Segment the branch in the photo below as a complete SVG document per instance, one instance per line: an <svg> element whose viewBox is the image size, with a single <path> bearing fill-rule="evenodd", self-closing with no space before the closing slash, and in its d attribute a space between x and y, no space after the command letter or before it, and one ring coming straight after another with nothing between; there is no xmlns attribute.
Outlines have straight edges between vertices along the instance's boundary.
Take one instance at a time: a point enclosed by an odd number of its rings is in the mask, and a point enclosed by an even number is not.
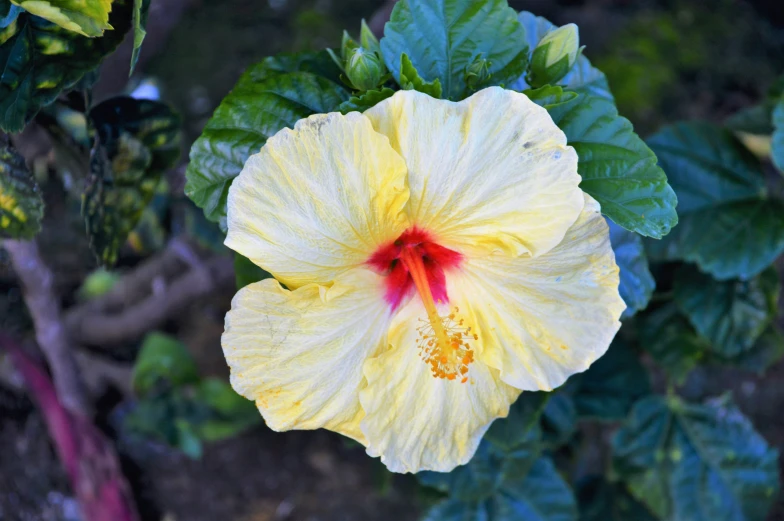
<svg viewBox="0 0 784 521"><path fill-rule="evenodd" d="M110 291L101 296L84 303L75 310L66 312L66 325L72 320L76 310L80 314L115 312L128 307L146 297L158 280L165 280L182 272L186 265L183 259L183 250L190 247L179 239L172 239L163 251L147 259L121 278Z"/></svg>
<svg viewBox="0 0 784 521"><path fill-rule="evenodd" d="M85 521L139 521L130 491L121 471L119 462L112 446L95 426L81 414L69 412L63 405L45 371L34 362L8 337L0 332L0 347L7 351L42 413L59 458L69 477L73 489L78 499Z"/></svg>
<svg viewBox="0 0 784 521"><path fill-rule="evenodd" d="M127 276L121 286L106 296L102 303L81 305L66 314L66 326L70 337L77 343L95 346L114 344L137 338L160 325L177 312L196 300L235 280L232 258L225 256L215 257L195 266L165 287L157 291L152 288L154 280L164 280L159 277L150 277L155 273L159 274L178 265L183 268L181 259L175 263L172 255L178 255L182 259L182 253L177 254L175 247L157 258L156 262L148 262ZM148 294L140 301L128 305L118 311L114 305L118 302L132 302L125 290L138 297L143 291ZM143 281L148 283L135 285L134 281Z"/></svg>
<svg viewBox="0 0 784 521"><path fill-rule="evenodd" d="M78 373L78 369L68 342L65 329L61 318L59 305L53 289L53 274L47 265L42 261L36 243L32 241L5 240L3 244L10 256L13 267L21 283L26 304L34 323L37 343L44 354L52 372L55 387L60 401L70 411L88 417L91 409Z"/></svg>

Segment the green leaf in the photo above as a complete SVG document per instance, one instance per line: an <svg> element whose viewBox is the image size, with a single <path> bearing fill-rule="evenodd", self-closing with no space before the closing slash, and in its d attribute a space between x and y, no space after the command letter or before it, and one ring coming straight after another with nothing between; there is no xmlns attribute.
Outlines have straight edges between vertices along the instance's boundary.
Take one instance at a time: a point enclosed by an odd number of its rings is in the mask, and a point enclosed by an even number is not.
<svg viewBox="0 0 784 521"><path fill-rule="evenodd" d="M75 85L84 75L98 66L106 55L112 52L121 42L131 23L131 0L114 0L108 23L115 28L99 38L87 38L26 12L20 13L15 21L0 32L0 68L3 72L0 78L0 128L7 132L19 132L36 114L41 108L51 103L64 91Z"/></svg>
<svg viewBox="0 0 784 521"><path fill-rule="evenodd" d="M775 317L780 288L777 273L774 268L769 268L753 279L746 281L738 280L718 281L691 266L682 266L676 274L674 285L674 298L676 303L700 335L710 342L711 349L723 357L732 357L750 349L759 337Z"/></svg>
<svg viewBox="0 0 784 521"><path fill-rule="evenodd" d="M200 438L207 441L216 441L233 436L261 422L261 417L254 403L237 394L226 381L215 378L210 378L200 381L196 390L195 400L205 404L215 413L207 420L196 426Z"/></svg>
<svg viewBox="0 0 784 521"><path fill-rule="evenodd" d="M424 484L452 494L465 500L482 500L491 497L506 479L525 474L538 457L541 448L538 442L540 438L539 419L549 396L543 392L524 392L511 408L507 418L495 420L481 442L474 457L465 465L460 466L451 472L445 473L425 471L417 474L418 480Z"/></svg>
<svg viewBox="0 0 784 521"><path fill-rule="evenodd" d="M648 506L659 518L695 521L763 521L779 490L778 455L754 429L748 419L728 400L714 400L702 405L688 404L677 399L654 396L642 400L636 404L627 421L613 438L613 470L626 484L633 495Z"/></svg>
<svg viewBox="0 0 784 521"><path fill-rule="evenodd" d="M668 184L666 175L656 164L656 157L651 149L634 133L631 123L619 115L612 101L592 95L581 94L577 100L550 108L549 112L554 121L566 134L568 144L576 150L579 157L578 172L582 177L581 188L599 202L605 215L624 228L649 237L660 238L668 233L679 221L675 209L677 201L675 194Z"/></svg>
<svg viewBox="0 0 784 521"><path fill-rule="evenodd" d="M784 357L784 336L776 327L771 326L761 335L750 349L736 356L728 358L723 358L720 356L714 357L713 361L720 364L729 365L748 371L753 372L761 376L766 372L769 367L780 360Z"/></svg>
<svg viewBox="0 0 784 521"><path fill-rule="evenodd" d="M681 215L679 224L667 238L660 243L646 242L646 251L652 261L684 260L695 263L703 270L720 280L736 278L752 278L770 265L784 252L784 203L778 200L766 199L752 200L722 204L713 208Z"/></svg>
<svg viewBox="0 0 784 521"><path fill-rule="evenodd" d="M28 170L23 157L7 144L0 144L0 238L25 239L31 239L40 231L44 208L43 202L39 188L32 174Z"/></svg>
<svg viewBox="0 0 784 521"><path fill-rule="evenodd" d="M767 197L761 166L754 156L727 130L705 123L681 123L665 129L648 140L678 196L680 223L670 236L659 243L645 245L653 261L684 260L696 263L703 270L720 279L751 278L771 264L784 250L784 202Z"/></svg>
<svg viewBox="0 0 784 521"><path fill-rule="evenodd" d="M382 53L388 68L401 86L401 56L405 53L410 59L414 67L426 81L439 80L446 98L457 101L471 94L466 75L467 68L479 57L489 62L489 77L484 86L509 84L524 73L528 63L529 50L524 37L524 30L517 20L515 11L508 7L506 0L402 0L397 3L385 28L384 37L380 42Z"/></svg>
<svg viewBox="0 0 784 521"><path fill-rule="evenodd" d="M399 77L399 84L403 90L416 90L435 98L441 98L442 94L442 86L439 79L429 82L423 80L407 55L404 52L401 56L401 61Z"/></svg>
<svg viewBox="0 0 784 521"><path fill-rule="evenodd" d="M710 348L709 343L698 335L692 328L686 318L681 315L673 302L653 311L644 313L639 319L640 335L640 344L677 384L683 383L688 375L706 356Z"/></svg>
<svg viewBox="0 0 784 521"><path fill-rule="evenodd" d="M425 515L421 521L489 521L493 519L489 511L490 504L486 502L478 503L466 503L457 499L449 499L441 502L432 507Z"/></svg>
<svg viewBox="0 0 784 521"><path fill-rule="evenodd" d="M238 253L234 253L234 266L237 288L238 290L248 285L271 277L271 275L247 258Z"/></svg>
<svg viewBox="0 0 784 521"><path fill-rule="evenodd" d="M558 83L573 91L607 99L611 101L613 100L606 77L603 73L591 65L590 61L581 53L577 58L576 63L567 75ZM529 12L523 11L518 14L518 20L524 28L526 41L531 51L535 49L542 38L549 32L557 28L556 26L543 17L539 17ZM508 88L521 91L530 88L522 74L517 80L510 84Z"/></svg>
<svg viewBox="0 0 784 521"><path fill-rule="evenodd" d="M10 0L15 4L32 14L54 23L67 30L89 37L101 36L108 29L113 29L109 22L109 13L112 9L112 0L85 1L81 0Z"/></svg>
<svg viewBox="0 0 784 521"><path fill-rule="evenodd" d="M457 494L433 507L425 516L424 520L441 521L476 521L480 520L495 521L577 521L577 510L575 498L569 486L561 477L550 459L546 457L540 457L532 462L525 472L510 476L500 481L494 494L487 498L479 500L472 500L462 495Z"/></svg>
<svg viewBox="0 0 784 521"><path fill-rule="evenodd" d="M660 165L665 171L678 196L680 215L696 211L712 208L720 204L757 198L765 195L766 191L761 166L754 156L744 148L731 132L711 124L702 122L688 122L667 127L649 139L648 143L656 153Z"/></svg>
<svg viewBox="0 0 784 521"><path fill-rule="evenodd" d="M536 428L550 395L544 392L523 392L517 400L510 408L509 414L506 418L494 420L483 439L504 451L509 451L528 441L532 430L538 438Z"/></svg>
<svg viewBox="0 0 784 521"><path fill-rule="evenodd" d="M151 391L159 381L164 380L174 387L196 382L199 378L196 364L186 347L173 337L157 332L151 332L145 338L134 366L132 380L133 389L142 397Z"/></svg>
<svg viewBox="0 0 784 521"><path fill-rule="evenodd" d="M774 108L772 118L774 130L772 136L771 155L774 165L784 174L784 97L783 95Z"/></svg>
<svg viewBox="0 0 784 521"><path fill-rule="evenodd" d="M268 77L278 74L298 72L308 72L327 79L339 85L343 84L340 79L342 72L332 59L327 51L322 50L317 52L283 53L265 58L260 62L250 67L240 79L241 82L257 83Z"/></svg>
<svg viewBox="0 0 784 521"><path fill-rule="evenodd" d="M313 114L334 111L349 97L347 91L333 82L311 73L297 72L270 75L269 62L263 62L245 73L231 92L222 102L206 126L201 136L194 144L190 153L190 163L187 169L185 192L205 213L209 220L225 221L228 191L232 181L240 172L247 158L260 150L268 138L284 128L291 128L298 120Z"/></svg>
<svg viewBox="0 0 784 521"><path fill-rule="evenodd" d="M771 122L771 108L770 103L764 102L740 111L727 118L724 123L725 127L734 131L744 132L757 135L767 135L773 133L773 128Z"/></svg>
<svg viewBox="0 0 784 521"><path fill-rule="evenodd" d="M90 110L89 116L95 132L95 143L90 162L91 176L84 193L82 211L90 238L90 243L100 262L110 265L116 261L120 247L139 221L145 208L152 198L163 173L176 162L180 154L180 118L166 104L150 100L139 100L128 97L117 97L105 101Z"/></svg>
<svg viewBox="0 0 784 521"><path fill-rule="evenodd" d="M535 462L526 475L506 482L494 498L493 510L494 514L491 519L495 521L514 521L518 520L535 521L577 521L577 507L573 492L561 476L551 460L546 457L541 457Z"/></svg>
<svg viewBox="0 0 784 521"><path fill-rule="evenodd" d="M395 91L389 88L383 88L380 90L373 90L367 91L358 96L353 96L341 104L337 109L340 112L344 114L355 111L363 112L368 109L374 106L380 102L392 96Z"/></svg>
<svg viewBox="0 0 784 521"><path fill-rule="evenodd" d="M136 65L138 61L143 41L146 36L146 28L151 0L134 0L132 24L133 23L134 39L129 76L133 74Z"/></svg>
<svg viewBox="0 0 784 521"><path fill-rule="evenodd" d="M182 452L192 459L196 460L201 458L203 451L203 447L197 431L196 427L186 419L177 418L174 423L177 430L178 437L176 445Z"/></svg>
<svg viewBox="0 0 784 521"><path fill-rule="evenodd" d="M548 110L550 110L556 106L569 103L578 97L578 93L571 91L564 91L562 87L558 86L551 86L547 85L536 89L527 89L522 92L534 102Z"/></svg>
<svg viewBox="0 0 784 521"><path fill-rule="evenodd" d="M541 421L543 442L551 449L557 448L566 444L572 439L577 427L577 413L574 400L564 392L551 393L550 399L548 400L542 415Z"/></svg>
<svg viewBox="0 0 784 521"><path fill-rule="evenodd" d="M580 521L657 521L650 512L639 502L632 497L620 484L608 482L603 476L590 476L577 484L577 494L580 512Z"/></svg>
<svg viewBox="0 0 784 521"><path fill-rule="evenodd" d="M628 231L608 220L611 243L615 254L615 258L620 270L620 278L619 293L628 307L623 314L624 318L634 315L638 311L645 309L649 302L655 288L655 281L650 272L647 258L642 240L639 235Z"/></svg>
<svg viewBox="0 0 784 521"><path fill-rule="evenodd" d="M651 392L648 374L631 348L616 338L605 355L600 358L585 372L574 377L573 398L577 414L583 418L593 418L601 420L619 420L625 418L636 401Z"/></svg>

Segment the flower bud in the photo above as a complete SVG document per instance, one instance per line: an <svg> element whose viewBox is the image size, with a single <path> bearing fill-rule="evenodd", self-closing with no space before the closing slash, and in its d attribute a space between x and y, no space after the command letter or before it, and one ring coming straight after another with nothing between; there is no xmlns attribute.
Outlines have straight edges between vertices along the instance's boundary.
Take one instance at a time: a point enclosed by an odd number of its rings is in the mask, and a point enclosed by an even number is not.
<svg viewBox="0 0 784 521"><path fill-rule="evenodd" d="M545 35L534 50L531 63L529 83L534 88L549 84L554 84L563 78L574 65L580 52L578 27L573 23L558 28Z"/></svg>
<svg viewBox="0 0 784 521"><path fill-rule="evenodd" d="M362 47L358 47L349 52L345 62L345 73L348 79L355 88L359 90L370 90L375 88L382 80L386 72L386 69L378 54Z"/></svg>

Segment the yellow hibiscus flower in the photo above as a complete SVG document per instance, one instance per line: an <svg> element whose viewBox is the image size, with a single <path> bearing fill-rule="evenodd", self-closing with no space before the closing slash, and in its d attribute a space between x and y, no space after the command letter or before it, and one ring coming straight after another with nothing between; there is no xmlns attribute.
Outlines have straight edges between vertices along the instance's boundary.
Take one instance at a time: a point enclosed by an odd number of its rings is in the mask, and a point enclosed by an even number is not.
<svg viewBox="0 0 784 521"><path fill-rule="evenodd" d="M546 111L522 94L494 87L480 91L460 103L438 100L414 91L401 91L364 113L314 115L275 135L247 163L228 193L228 245L275 276L244 288L234 298L222 342L234 389L256 403L268 426L275 430L327 428L356 440L394 472L448 471L469 460L492 420L505 416L522 390L552 390L573 374L584 370L605 352L619 327L624 304L618 293L619 273L598 203L580 190L576 154Z"/></svg>

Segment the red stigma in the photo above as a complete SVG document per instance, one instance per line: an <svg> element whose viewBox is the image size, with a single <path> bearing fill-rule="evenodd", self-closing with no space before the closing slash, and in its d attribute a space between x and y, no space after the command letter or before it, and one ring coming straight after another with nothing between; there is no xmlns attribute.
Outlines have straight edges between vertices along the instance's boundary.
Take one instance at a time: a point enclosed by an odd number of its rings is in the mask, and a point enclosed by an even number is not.
<svg viewBox="0 0 784 521"><path fill-rule="evenodd" d="M412 254L421 258L424 270L433 299L437 302L448 302L445 274L444 270L459 266L463 256L457 252L441 246L434 241L430 233L416 227L412 227L403 232L396 240L380 247L370 258L367 262L375 271L385 276L385 298L395 311L405 299L413 294L416 288L409 267L401 259L404 250L408 250Z"/></svg>

